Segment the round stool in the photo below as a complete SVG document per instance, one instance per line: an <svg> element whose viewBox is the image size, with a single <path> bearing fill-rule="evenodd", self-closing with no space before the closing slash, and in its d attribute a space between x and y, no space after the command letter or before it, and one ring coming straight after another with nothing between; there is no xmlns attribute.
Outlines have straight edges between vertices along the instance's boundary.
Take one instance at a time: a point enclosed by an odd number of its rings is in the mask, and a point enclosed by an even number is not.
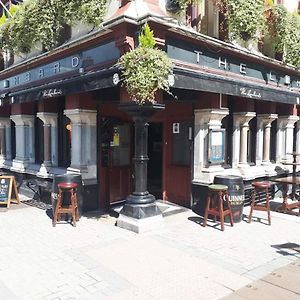
<svg viewBox="0 0 300 300"><path fill-rule="evenodd" d="M220 217L221 226L221 230L224 231L224 217L229 214L231 226L233 226L233 218L230 203L227 192L228 188L226 185L216 184L212 184L208 186L208 194L203 224L204 228L207 224L207 219L209 214L214 216L214 220L216 223L216 217ZM225 200L226 208L224 211L223 203L225 197Z"/></svg>
<svg viewBox="0 0 300 300"><path fill-rule="evenodd" d="M55 228L57 220L60 219L62 213L72 214L72 221L74 228L76 225L76 221L79 221L79 214L78 207L76 190L77 186L77 183L62 182L57 185L59 193L58 192L58 197L53 218L53 225ZM66 193L70 193L70 204L65 206L64 204L63 206L63 197Z"/></svg>
<svg viewBox="0 0 300 300"><path fill-rule="evenodd" d="M269 189L272 185L270 182L266 181L263 181L259 182L253 182L252 185L253 188L251 202L251 207L249 217L249 223L251 223L253 210L266 211L267 211L268 215L268 221L270 226L271 224L270 208L269 197ZM265 203L256 203L256 198L260 199L261 198L261 194L265 194L266 195L266 199Z"/></svg>

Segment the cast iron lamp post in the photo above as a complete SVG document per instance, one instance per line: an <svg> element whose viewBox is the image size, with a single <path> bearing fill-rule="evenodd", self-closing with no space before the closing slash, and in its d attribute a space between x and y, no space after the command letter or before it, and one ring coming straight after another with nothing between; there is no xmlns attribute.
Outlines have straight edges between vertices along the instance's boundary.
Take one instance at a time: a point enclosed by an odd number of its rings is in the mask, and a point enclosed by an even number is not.
<svg viewBox="0 0 300 300"><path fill-rule="evenodd" d="M147 167L149 158L148 157L148 122L151 116L165 108L163 104L149 104L139 105L133 102L131 103L125 103L120 105L120 108L128 113L133 118L135 129L135 153L133 158L134 166L134 192L127 197L125 204L120 213L120 217L124 216L135 219L142 219L157 216L161 216L161 212L155 203L155 197L147 191ZM118 219L117 224L120 223Z"/></svg>

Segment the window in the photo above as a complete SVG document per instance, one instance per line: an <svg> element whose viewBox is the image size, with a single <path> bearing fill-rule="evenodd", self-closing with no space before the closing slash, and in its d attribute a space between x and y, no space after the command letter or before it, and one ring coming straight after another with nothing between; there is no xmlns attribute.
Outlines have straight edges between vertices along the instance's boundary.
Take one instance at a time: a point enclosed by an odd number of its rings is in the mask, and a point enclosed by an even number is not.
<svg viewBox="0 0 300 300"><path fill-rule="evenodd" d="M247 142L248 143L247 148L247 160L249 164L255 164L256 160L256 143L257 125L257 118L255 117L249 121L249 128Z"/></svg>
<svg viewBox="0 0 300 300"><path fill-rule="evenodd" d="M44 159L44 132L43 121L40 119L36 117L35 120L34 129L35 127L35 163L39 164L43 163Z"/></svg>
<svg viewBox="0 0 300 300"><path fill-rule="evenodd" d="M16 135L15 124L12 120L11 122L11 158L12 160L15 159L16 155Z"/></svg>

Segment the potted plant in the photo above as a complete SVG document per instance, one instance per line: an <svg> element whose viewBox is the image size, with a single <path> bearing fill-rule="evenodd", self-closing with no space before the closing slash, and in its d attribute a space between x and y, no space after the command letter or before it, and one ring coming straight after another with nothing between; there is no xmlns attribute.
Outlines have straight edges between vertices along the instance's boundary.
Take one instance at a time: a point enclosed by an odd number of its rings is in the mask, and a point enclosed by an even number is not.
<svg viewBox="0 0 300 300"><path fill-rule="evenodd" d="M123 82L123 86L125 86L129 95L131 96L132 100L141 105L147 103L156 103L155 98L157 91L161 90L169 92L169 85L168 76L173 74L172 69L172 61L170 60L165 52L159 49L155 48L155 42L152 31L147 23L146 23L139 37L139 46L133 50L124 54L118 61L117 65L121 70L121 75Z"/></svg>

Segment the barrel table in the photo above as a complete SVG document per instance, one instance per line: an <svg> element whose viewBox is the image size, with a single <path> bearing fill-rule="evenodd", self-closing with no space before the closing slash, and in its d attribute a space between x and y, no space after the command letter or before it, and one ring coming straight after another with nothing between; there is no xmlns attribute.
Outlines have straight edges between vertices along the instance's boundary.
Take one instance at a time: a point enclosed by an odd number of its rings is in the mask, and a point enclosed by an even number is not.
<svg viewBox="0 0 300 300"><path fill-rule="evenodd" d="M239 176L231 175L216 175L214 178L214 183L216 184L220 184L227 185L228 187L228 194L231 207L231 210L233 215L233 219L234 223L236 223L241 222L243 215L243 210L245 198L244 193L244 187L243 178ZM225 218L225 221L227 222L230 220Z"/></svg>

